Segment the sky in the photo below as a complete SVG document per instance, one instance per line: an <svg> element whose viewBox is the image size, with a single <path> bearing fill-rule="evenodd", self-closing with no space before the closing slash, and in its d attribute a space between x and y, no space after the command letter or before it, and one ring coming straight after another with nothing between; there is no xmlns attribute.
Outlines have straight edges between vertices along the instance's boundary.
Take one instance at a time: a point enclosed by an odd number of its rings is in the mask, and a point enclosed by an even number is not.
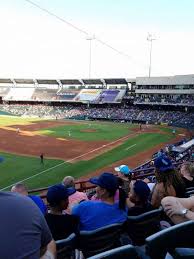
<svg viewBox="0 0 194 259"><path fill-rule="evenodd" d="M0 30L1 34L0 45L0 78L51 78L62 79L89 78L89 62L91 57L91 78L132 78L140 76L148 76L149 66L150 43L147 39L147 35L151 32L153 39L151 76L169 76L183 74L194 74L194 17L193 13L194 7L194 0L188 0L119 0L30 0L84 31L84 33L80 31L37 8L26 0L0 0ZM101 40L125 55L120 54L112 49L100 43L97 39ZM94 38L91 42L91 52L88 38Z"/></svg>

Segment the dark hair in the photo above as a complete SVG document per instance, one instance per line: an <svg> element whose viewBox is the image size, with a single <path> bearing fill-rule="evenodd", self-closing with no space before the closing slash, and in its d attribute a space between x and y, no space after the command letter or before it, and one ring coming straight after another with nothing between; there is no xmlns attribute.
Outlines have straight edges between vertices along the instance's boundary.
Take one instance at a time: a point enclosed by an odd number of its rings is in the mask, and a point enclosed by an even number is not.
<svg viewBox="0 0 194 259"><path fill-rule="evenodd" d="M119 188L119 207L121 210L125 210L126 208L126 194L124 190L120 187Z"/></svg>
<svg viewBox="0 0 194 259"><path fill-rule="evenodd" d="M163 183L165 191L166 193L169 186L173 186L175 190L180 189L181 186L185 187L184 184L183 180L182 180L181 176L177 170L173 169L166 170L165 172L160 172L157 168L155 171L156 179L158 183Z"/></svg>
<svg viewBox="0 0 194 259"><path fill-rule="evenodd" d="M120 187L119 188L119 208L123 210L125 210L126 206L126 195L124 190ZM116 193L117 189L111 189L113 190L107 189L106 189L109 194L109 197L114 197Z"/></svg>

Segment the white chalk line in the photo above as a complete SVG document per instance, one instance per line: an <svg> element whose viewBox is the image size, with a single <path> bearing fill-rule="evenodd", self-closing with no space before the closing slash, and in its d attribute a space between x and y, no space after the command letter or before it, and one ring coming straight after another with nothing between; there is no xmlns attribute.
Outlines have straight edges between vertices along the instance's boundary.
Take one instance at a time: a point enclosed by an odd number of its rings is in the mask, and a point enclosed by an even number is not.
<svg viewBox="0 0 194 259"><path fill-rule="evenodd" d="M87 155L96 151L102 149L115 143L125 139L131 136L129 135L128 135L107 144L103 145L102 146L92 150L88 152L81 155L75 157L71 159L58 164L59 165L56 165L40 172L36 174L29 177L25 178L24 179L11 184L11 185L5 187L1 189L0 190L1 191L5 190L9 188L18 183L20 183L36 177L55 168L56 168L66 163L72 162L73 161L77 159Z"/></svg>
<svg viewBox="0 0 194 259"><path fill-rule="evenodd" d="M134 144L125 149L126 150L128 150L137 145L138 144Z"/></svg>

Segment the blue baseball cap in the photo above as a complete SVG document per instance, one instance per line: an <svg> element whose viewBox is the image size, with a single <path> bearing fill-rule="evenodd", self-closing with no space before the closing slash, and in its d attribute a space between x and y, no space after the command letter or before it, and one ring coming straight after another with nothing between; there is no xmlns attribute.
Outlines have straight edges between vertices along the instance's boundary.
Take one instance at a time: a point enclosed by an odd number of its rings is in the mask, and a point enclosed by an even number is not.
<svg viewBox="0 0 194 259"><path fill-rule="evenodd" d="M154 166L161 172L164 172L168 170L174 169L174 167L171 160L166 156L162 155L164 156L160 156L156 158L154 162Z"/></svg>
<svg viewBox="0 0 194 259"><path fill-rule="evenodd" d="M132 172L131 168L130 170L129 167L126 165L122 165L118 167L115 167L115 171L119 172L125 175L130 175Z"/></svg>
<svg viewBox="0 0 194 259"><path fill-rule="evenodd" d="M48 189L47 196L47 200L50 205L55 205L59 204L59 202L66 199L71 195L76 192L76 189L74 188L67 188L63 185L61 184L57 184L52 186Z"/></svg>
<svg viewBox="0 0 194 259"><path fill-rule="evenodd" d="M140 199L144 200L148 200L150 193L150 189L146 183L140 180L137 180L133 185L134 192L140 197Z"/></svg>
<svg viewBox="0 0 194 259"><path fill-rule="evenodd" d="M101 187L102 188L109 190L117 190L119 186L118 184L118 180L116 176L111 173L105 172L101 174L98 178L96 177L90 179L89 181L93 184Z"/></svg>

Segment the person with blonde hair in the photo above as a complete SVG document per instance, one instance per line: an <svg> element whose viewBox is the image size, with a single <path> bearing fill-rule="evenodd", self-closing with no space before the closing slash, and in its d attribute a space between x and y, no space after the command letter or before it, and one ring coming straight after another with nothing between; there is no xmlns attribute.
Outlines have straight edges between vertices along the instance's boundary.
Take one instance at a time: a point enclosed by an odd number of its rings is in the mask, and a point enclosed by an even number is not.
<svg viewBox="0 0 194 259"><path fill-rule="evenodd" d="M88 198L86 194L87 193L77 191L76 189L75 192L71 195L69 197L69 204L66 210L64 211L68 214L71 214L72 209L74 206L78 204L82 201L88 200ZM67 176L63 179L62 184L67 188L74 188L75 190L75 181L74 177L70 176Z"/></svg>
<svg viewBox="0 0 194 259"><path fill-rule="evenodd" d="M187 162L183 163L180 169L180 172L182 176L183 181L184 181L186 189L187 188L194 187L194 164L191 162Z"/></svg>

